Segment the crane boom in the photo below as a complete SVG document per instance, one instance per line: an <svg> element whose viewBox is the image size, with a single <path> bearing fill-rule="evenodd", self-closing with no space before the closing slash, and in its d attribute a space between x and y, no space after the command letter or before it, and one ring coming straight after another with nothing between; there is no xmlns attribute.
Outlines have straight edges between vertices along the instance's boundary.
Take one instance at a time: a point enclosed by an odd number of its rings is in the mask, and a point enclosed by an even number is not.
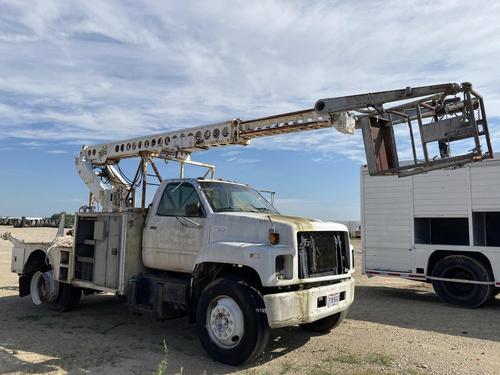
<svg viewBox="0 0 500 375"><path fill-rule="evenodd" d="M156 157L169 156L181 157L196 151L202 151L217 147L231 145L248 145L253 138L333 127L345 133L352 133L355 125L355 117L345 112L334 114L319 114L312 109L288 113L245 121L236 119L219 123L166 132L104 144L83 147L81 155L94 164L112 164L124 158L138 157L148 152Z"/></svg>
<svg viewBox="0 0 500 375"><path fill-rule="evenodd" d="M146 185L147 163L151 163L156 174L160 177L152 158L160 158L180 161L182 170L184 162L189 162L192 153L230 145L247 145L255 138L329 128L333 128L345 134L353 134L355 129L361 128L369 172L373 175L396 174L401 176L426 172L433 169L458 166L493 156L483 99L472 87L470 83L448 83L434 85L323 99L316 101L314 108L248 120L235 119L213 124L176 130L97 145L84 145L76 161L78 172L93 194L94 199L102 203L105 210L120 209L133 204L133 192L140 175L143 183L143 207ZM406 125L412 147L413 161L410 165L400 165L398 155L394 126L399 124ZM133 181L128 181L120 175L119 170L112 167L124 158L141 157L141 163ZM474 143L471 151L466 154L451 156L450 145L453 141L472 139ZM435 143L439 150L439 157L431 157L428 147ZM423 160L417 160L417 142L421 145ZM485 137L487 151L483 153L480 137ZM100 180L104 175L109 186L105 186ZM387 109L384 105L401 102ZM418 131L419 141L414 137Z"/></svg>

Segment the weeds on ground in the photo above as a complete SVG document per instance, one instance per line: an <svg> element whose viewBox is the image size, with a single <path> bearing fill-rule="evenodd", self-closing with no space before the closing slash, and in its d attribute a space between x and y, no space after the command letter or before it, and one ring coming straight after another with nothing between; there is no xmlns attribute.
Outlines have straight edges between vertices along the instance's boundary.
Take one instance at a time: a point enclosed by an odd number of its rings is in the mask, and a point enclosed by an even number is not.
<svg viewBox="0 0 500 375"><path fill-rule="evenodd" d="M348 375L395 375L398 373L392 373L394 372L388 373L384 371L383 371L372 369L364 369L360 370L356 370L352 372L349 372Z"/></svg>
<svg viewBox="0 0 500 375"><path fill-rule="evenodd" d="M168 362L168 349L167 345L166 340L163 340L163 347L164 357L158 365L157 369L156 370L155 375L166 375L166 371Z"/></svg>
<svg viewBox="0 0 500 375"><path fill-rule="evenodd" d="M281 368L278 374L280 375L284 375L289 373L293 373L293 371L292 371L294 367L290 362L283 362L283 365L282 363Z"/></svg>
<svg viewBox="0 0 500 375"><path fill-rule="evenodd" d="M359 354L351 353L341 352L330 359L334 361L342 363L351 364L358 364L362 362L362 358Z"/></svg>
<svg viewBox="0 0 500 375"><path fill-rule="evenodd" d="M328 359L331 361L348 364L359 364L364 363L373 364L385 367L387 367L391 365L393 361L393 357L389 355L384 353L376 352L370 353L364 356L358 353L341 352Z"/></svg>
<svg viewBox="0 0 500 375"><path fill-rule="evenodd" d="M331 370L325 369L317 365L315 365L310 371L310 375L333 375L333 373Z"/></svg>
<svg viewBox="0 0 500 375"><path fill-rule="evenodd" d="M16 320L21 321L37 321L44 317L41 315L25 315L23 316L18 316L17 315Z"/></svg>
<svg viewBox="0 0 500 375"><path fill-rule="evenodd" d="M366 362L373 364L375 364L386 367L391 365L393 361L393 357L389 355L384 353L374 352L375 353L370 353L365 357Z"/></svg>

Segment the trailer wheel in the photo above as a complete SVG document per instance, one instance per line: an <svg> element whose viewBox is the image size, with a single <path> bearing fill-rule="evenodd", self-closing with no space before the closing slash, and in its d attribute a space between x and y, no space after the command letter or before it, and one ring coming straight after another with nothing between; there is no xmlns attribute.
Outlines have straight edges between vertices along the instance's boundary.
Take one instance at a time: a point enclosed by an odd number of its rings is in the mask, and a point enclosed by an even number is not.
<svg viewBox="0 0 500 375"><path fill-rule="evenodd" d="M310 323L301 324L300 327L306 330L319 333L327 333L341 324L345 319L349 310L345 308L345 310Z"/></svg>
<svg viewBox="0 0 500 375"><path fill-rule="evenodd" d="M490 300L495 290L494 285L488 285L472 284L433 280L432 283L435 291L441 299L447 303L469 308L473 308L478 307ZM479 281L492 281L487 267L481 262L468 256L460 255L450 255L437 262L432 273L434 277L460 279Z"/></svg>
<svg viewBox="0 0 500 375"><path fill-rule="evenodd" d="M197 306L196 321L199 338L205 350L214 360L231 365L239 365L254 360L265 350L269 336L269 328L263 298L258 291L243 281L230 278L222 278L214 281L204 288Z"/></svg>
<svg viewBox="0 0 500 375"><path fill-rule="evenodd" d="M69 311L77 307L80 302L82 294L82 289L73 286L69 284L63 283L59 283L59 294L57 298L53 303L49 303L49 307L55 311L64 312Z"/></svg>

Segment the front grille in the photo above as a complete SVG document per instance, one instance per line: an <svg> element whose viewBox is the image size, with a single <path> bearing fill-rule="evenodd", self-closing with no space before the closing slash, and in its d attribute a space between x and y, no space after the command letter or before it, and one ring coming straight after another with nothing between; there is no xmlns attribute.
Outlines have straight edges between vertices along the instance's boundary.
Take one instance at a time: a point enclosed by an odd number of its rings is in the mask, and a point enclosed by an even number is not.
<svg viewBox="0 0 500 375"><path fill-rule="evenodd" d="M350 268L349 261L349 245L347 232L298 232L297 236L298 242L299 268L299 276L301 279L333 275L345 274Z"/></svg>

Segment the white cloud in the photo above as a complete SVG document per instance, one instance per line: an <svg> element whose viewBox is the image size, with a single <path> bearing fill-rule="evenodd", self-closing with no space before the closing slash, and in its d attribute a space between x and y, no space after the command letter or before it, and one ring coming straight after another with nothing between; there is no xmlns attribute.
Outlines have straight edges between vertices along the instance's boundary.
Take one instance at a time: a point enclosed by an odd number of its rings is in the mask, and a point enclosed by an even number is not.
<svg viewBox="0 0 500 375"><path fill-rule="evenodd" d="M30 141L28 142L21 142L20 145L23 146L35 148L40 148L44 146L45 146L45 144L40 142L34 141Z"/></svg>
<svg viewBox="0 0 500 375"><path fill-rule="evenodd" d="M227 159L226 158L226 162L244 164L252 164L260 162L260 160L259 159L251 158L247 158L234 156Z"/></svg>
<svg viewBox="0 0 500 375"><path fill-rule="evenodd" d="M215 1L194 3L146 1L141 2L99 1L32 1L28 7L22 2L8 0L0 6L0 139L14 137L47 142L99 142L239 117L248 118L311 107L317 98L451 81L472 81L485 98L490 118L500 117L500 79L497 63L500 59L500 3L484 1L384 1L360 2L323 1L313 2L287 1ZM331 129L254 141L254 147L295 150L324 155L335 153L356 161L364 159L360 136L341 135ZM492 127L494 141L500 140L500 132Z"/></svg>

